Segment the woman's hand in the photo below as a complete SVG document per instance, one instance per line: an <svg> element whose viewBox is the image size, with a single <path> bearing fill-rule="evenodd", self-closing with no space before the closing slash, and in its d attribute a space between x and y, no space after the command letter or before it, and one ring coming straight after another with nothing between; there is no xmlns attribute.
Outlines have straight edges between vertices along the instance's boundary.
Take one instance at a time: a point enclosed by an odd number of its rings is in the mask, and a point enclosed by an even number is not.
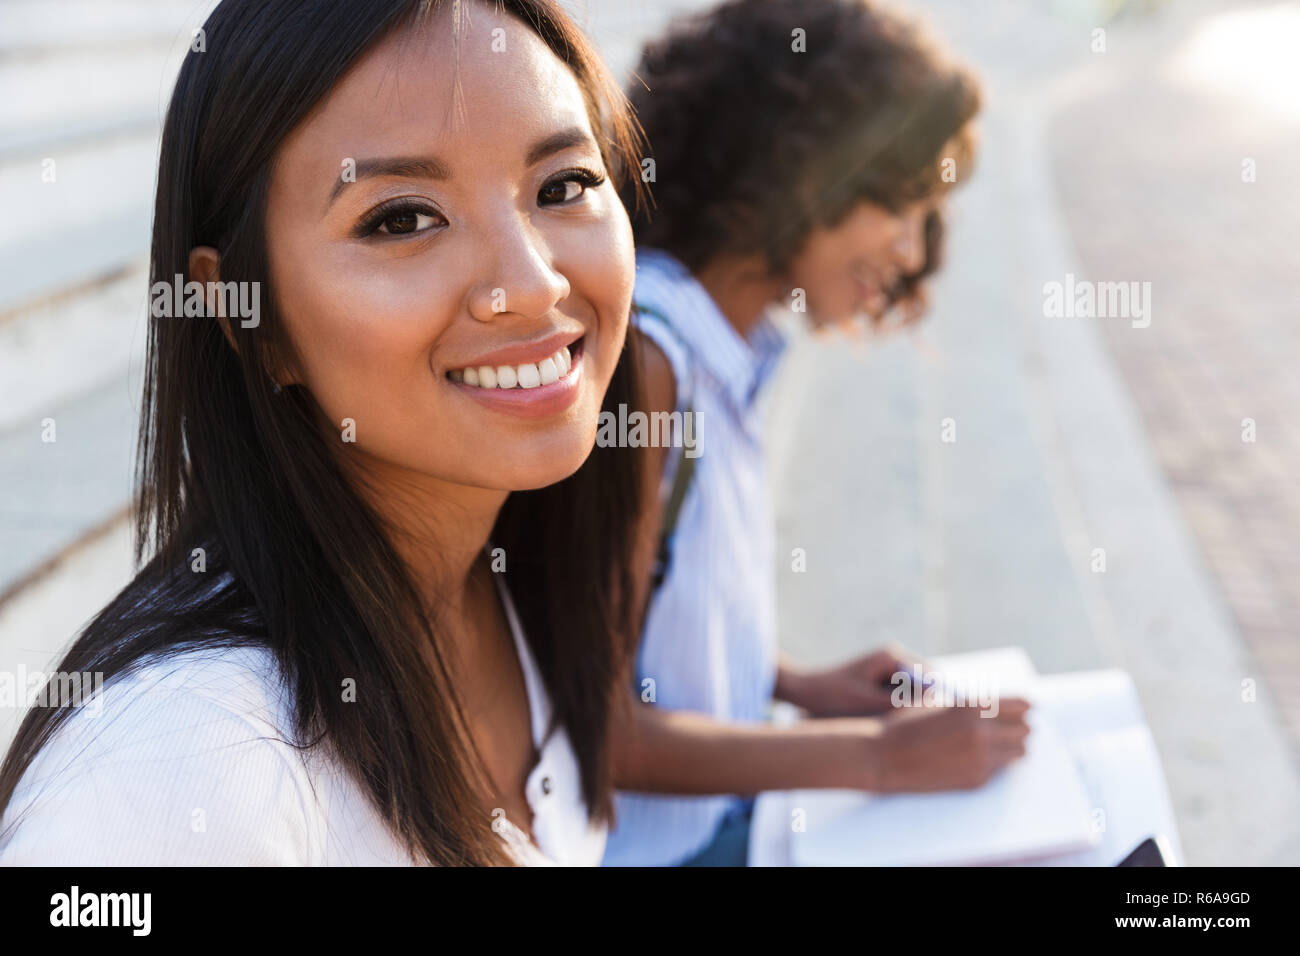
<svg viewBox="0 0 1300 956"><path fill-rule="evenodd" d="M892 709L893 676L901 672L911 674L914 667L922 666L920 660L902 648L892 645L846 663L821 670L801 671L786 659L781 662L775 696L801 707L815 717L857 716L879 714Z"/></svg>
<svg viewBox="0 0 1300 956"><path fill-rule="evenodd" d="M862 724L858 762L849 771L852 787L873 792L928 792L981 787L1001 768L1024 755L1029 726L1027 722L1028 702L1017 697L1000 700L995 715L976 707L899 707L884 717L852 722Z"/></svg>

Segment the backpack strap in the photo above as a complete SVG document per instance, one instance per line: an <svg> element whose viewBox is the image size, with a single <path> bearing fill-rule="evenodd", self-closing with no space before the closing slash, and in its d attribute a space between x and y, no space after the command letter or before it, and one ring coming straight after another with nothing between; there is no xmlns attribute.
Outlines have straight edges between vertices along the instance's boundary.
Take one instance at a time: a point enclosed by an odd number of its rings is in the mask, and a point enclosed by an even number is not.
<svg viewBox="0 0 1300 956"><path fill-rule="evenodd" d="M665 498L660 524L655 562L652 574L651 596L660 588L671 566L672 541L681 511L693 481L696 459L688 456L684 444L678 445L676 457L672 460L671 482ZM684 415L694 415L690 399L692 391L689 370L689 352L681 341L667 316L653 308L635 304L634 311L651 319L651 324L671 338L675 355L669 357L678 378L677 386L680 399L677 404ZM657 336L651 336L661 348L663 344Z"/></svg>
<svg viewBox="0 0 1300 956"><path fill-rule="evenodd" d="M695 459L687 456L684 447L680 451L672 486L662 515L656 560L652 578L652 593L658 590L667 574L671 563L672 539L682 507L690 487L694 473Z"/></svg>

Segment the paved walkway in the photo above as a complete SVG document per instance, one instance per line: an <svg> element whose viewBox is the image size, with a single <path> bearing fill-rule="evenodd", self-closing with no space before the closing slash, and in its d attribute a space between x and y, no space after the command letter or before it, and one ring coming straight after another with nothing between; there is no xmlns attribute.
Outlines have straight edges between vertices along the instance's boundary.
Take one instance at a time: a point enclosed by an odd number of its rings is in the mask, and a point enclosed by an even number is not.
<svg viewBox="0 0 1300 956"><path fill-rule="evenodd" d="M1062 202L1086 272L1109 279L1141 278L1153 284L1153 322L1148 329L1107 322L1103 333L1184 514L1288 723L1294 744L1300 745L1300 466L1300 380L1293 367L1300 354L1300 292L1296 289L1300 216L1300 67L1289 70L1290 103L1275 103L1279 53L1300 43L1300 5L1237 5L1221 14L1174 19L1154 25L1093 69L1101 89L1058 112L1052 127L1053 161ZM1232 59L1235 38L1248 38L1258 60ZM1243 162L1254 162L1255 182L1243 181Z"/></svg>

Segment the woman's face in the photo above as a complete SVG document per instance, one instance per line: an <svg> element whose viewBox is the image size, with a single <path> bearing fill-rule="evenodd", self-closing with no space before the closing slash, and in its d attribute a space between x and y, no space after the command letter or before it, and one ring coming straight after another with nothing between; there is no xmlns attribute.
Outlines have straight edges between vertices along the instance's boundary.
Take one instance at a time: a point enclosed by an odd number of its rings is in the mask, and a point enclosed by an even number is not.
<svg viewBox="0 0 1300 956"><path fill-rule="evenodd" d="M355 422L355 448L369 464L475 487L516 490L548 485L574 472L592 450L600 407L624 341L635 271L630 225L601 159L578 83L567 67L521 21L478 4L470 6L456 46L449 15L441 13L425 30L392 36L364 57L280 147L271 181L266 221L272 286L291 346L284 379L308 387L341 437L344 418Z"/></svg>
<svg viewBox="0 0 1300 956"><path fill-rule="evenodd" d="M789 287L805 289L807 312L815 326L824 327L846 323L866 316L877 320L889 309L889 291L901 277L919 271L925 261L925 219L937 202L936 198L913 202L896 213L868 201L859 202L842 222L835 227L815 229L793 260L786 276Z"/></svg>

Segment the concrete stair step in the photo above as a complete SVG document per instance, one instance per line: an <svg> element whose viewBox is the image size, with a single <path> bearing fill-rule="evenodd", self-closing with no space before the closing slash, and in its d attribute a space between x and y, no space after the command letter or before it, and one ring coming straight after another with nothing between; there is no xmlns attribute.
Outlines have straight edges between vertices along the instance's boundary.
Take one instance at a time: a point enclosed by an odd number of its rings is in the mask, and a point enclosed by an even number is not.
<svg viewBox="0 0 1300 956"><path fill-rule="evenodd" d="M65 404L46 417L54 420L54 442L43 441L44 427L39 419L0 434L0 539L6 543L0 551L0 596L9 594L41 568L94 530L102 527L119 515L130 500L135 432L138 418L138 396L132 393L125 376Z"/></svg>

